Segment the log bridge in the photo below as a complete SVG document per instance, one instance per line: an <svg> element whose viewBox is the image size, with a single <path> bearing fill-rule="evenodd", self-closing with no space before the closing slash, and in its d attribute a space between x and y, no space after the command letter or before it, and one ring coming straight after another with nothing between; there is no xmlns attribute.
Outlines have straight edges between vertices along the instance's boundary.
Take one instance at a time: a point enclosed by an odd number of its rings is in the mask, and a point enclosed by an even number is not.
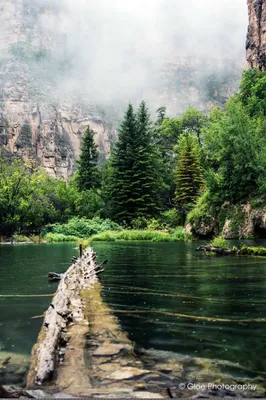
<svg viewBox="0 0 266 400"><path fill-rule="evenodd" d="M47 396L70 396L81 397L102 396L143 398L147 397L158 398L169 397L169 378L157 371L150 371L136 355L133 344L120 326L118 319L114 316L112 311L103 301L101 294L101 285L98 278L99 273L103 272L103 267L107 260L99 265L96 264L96 253L89 247L79 258L75 258L72 265L65 274L50 273L49 277L59 281L58 289L49 307L44 316L44 321L39 335L37 344L33 347L30 368L27 379L27 390L43 390Z"/></svg>

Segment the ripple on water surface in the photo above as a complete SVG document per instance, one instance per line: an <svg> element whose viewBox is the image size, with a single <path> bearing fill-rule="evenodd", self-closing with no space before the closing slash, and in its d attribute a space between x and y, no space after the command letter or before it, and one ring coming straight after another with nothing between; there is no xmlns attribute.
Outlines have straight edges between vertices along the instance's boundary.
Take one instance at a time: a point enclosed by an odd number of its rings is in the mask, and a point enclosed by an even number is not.
<svg viewBox="0 0 266 400"><path fill-rule="evenodd" d="M242 365L249 371L266 371L264 352L265 345L266 323L265 307L266 303L266 259L260 258L228 257L205 257L194 252L199 243L185 243L111 242L93 244L100 260L108 258L109 262L102 277L104 299L114 310L122 325L139 349L144 348L151 351L181 354L188 356L224 360ZM0 311L1 315L0 328L0 347L2 351L29 354L38 334L42 320L31 318L42 314L49 304L52 294L56 289L56 284L48 282L47 275L49 271L63 272L69 267L71 257L78 252L74 244L55 244L57 245L0 246Z"/></svg>

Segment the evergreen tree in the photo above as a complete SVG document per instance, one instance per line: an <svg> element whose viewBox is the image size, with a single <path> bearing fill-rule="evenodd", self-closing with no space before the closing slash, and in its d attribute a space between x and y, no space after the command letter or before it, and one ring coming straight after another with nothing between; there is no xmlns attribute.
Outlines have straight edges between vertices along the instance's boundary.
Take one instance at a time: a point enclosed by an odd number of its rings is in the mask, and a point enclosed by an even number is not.
<svg viewBox="0 0 266 400"><path fill-rule="evenodd" d="M156 126L161 126L163 122L166 117L165 118L166 114L166 107L162 106L163 107L158 108L156 112L157 112L157 117Z"/></svg>
<svg viewBox="0 0 266 400"><path fill-rule="evenodd" d="M80 191L88 190L97 188L99 185L99 170L97 165L99 154L97 147L94 141L94 136L95 132L88 126L85 132L82 142L81 153L80 157L78 161L78 165L77 178L76 177L78 187Z"/></svg>
<svg viewBox="0 0 266 400"><path fill-rule="evenodd" d="M143 211L143 215L154 216L160 207L160 202L158 193L161 185L160 178L158 173L159 165L157 161L159 157L154 144L153 145L152 126L148 109L144 101L139 106L137 117L137 126L139 141L139 150L135 168L136 172L139 176L140 192L140 196L142 200L142 206L139 207L139 212Z"/></svg>
<svg viewBox="0 0 266 400"><path fill-rule="evenodd" d="M181 135L178 145L179 150L177 167L176 172L176 181L175 202L178 208L185 214L195 203L199 195L201 186L203 185L202 172L200 162L200 155L199 146L196 137L191 134L186 133L186 134Z"/></svg>
<svg viewBox="0 0 266 400"><path fill-rule="evenodd" d="M155 214L157 210L156 179L155 151L152 144L151 127L148 111L143 101L136 116L134 112L133 106L129 104L119 131L118 141L114 147L110 162L111 176L111 181L109 197L112 217L118 221L129 224L134 219L143 216L148 217Z"/></svg>

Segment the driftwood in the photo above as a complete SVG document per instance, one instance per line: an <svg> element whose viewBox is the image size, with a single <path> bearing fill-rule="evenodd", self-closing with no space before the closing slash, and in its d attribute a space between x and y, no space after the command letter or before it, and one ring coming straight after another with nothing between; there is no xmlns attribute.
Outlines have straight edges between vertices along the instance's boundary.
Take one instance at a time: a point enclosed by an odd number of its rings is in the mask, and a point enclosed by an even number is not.
<svg viewBox="0 0 266 400"><path fill-rule="evenodd" d="M222 255L234 255L238 254L238 250L234 250L226 248L219 247L213 246L201 246L196 249L196 251L208 252L209 254L210 252Z"/></svg>
<svg viewBox="0 0 266 400"><path fill-rule="evenodd" d="M80 295L81 291L89 288L97 279L95 259L93 250L89 248L83 253L82 257L75 261L65 274L60 275L55 273L48 274L54 279L61 279L57 291L45 315L43 327L39 336L39 342L33 350L32 359L36 360L31 366L31 370L28 376L28 385L33 387L34 383L40 385L51 378L55 370L57 364L60 360L60 346L66 342L65 333L68 326L73 322L82 320L82 300Z"/></svg>
<svg viewBox="0 0 266 400"><path fill-rule="evenodd" d="M60 274L52 272L49 272L48 275L48 277L54 280L61 280L63 278L64 274Z"/></svg>

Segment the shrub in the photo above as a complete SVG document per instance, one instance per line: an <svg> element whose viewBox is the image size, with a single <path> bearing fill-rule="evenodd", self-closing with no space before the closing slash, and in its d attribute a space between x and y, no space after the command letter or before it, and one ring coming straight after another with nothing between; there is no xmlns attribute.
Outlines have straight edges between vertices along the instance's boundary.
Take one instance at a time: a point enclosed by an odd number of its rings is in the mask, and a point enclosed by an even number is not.
<svg viewBox="0 0 266 400"><path fill-rule="evenodd" d="M90 220L85 218L74 217L67 222L69 223L63 224L56 224L48 225L43 232L46 239L48 233L50 233L81 238L87 238L95 234L107 231L118 230L122 229L118 224L108 219L104 220L97 217Z"/></svg>
<svg viewBox="0 0 266 400"><path fill-rule="evenodd" d="M149 220L147 225L147 229L150 230L158 230L162 228L162 224L157 219L153 218L154 219Z"/></svg>
<svg viewBox="0 0 266 400"><path fill-rule="evenodd" d="M44 240L50 243L69 242L74 242L78 240L78 238L74 236L68 236L63 234L53 233L49 232L51 233L47 233L44 237Z"/></svg>
<svg viewBox="0 0 266 400"><path fill-rule="evenodd" d="M14 241L18 243L28 242L30 241L29 237L22 235L16 234L12 237L14 237Z"/></svg>
<svg viewBox="0 0 266 400"><path fill-rule="evenodd" d="M199 227L202 224L212 224L214 220L214 213L212 209L210 194L208 190L198 199L198 200L195 206L189 213L187 216L186 222L191 224L195 226L195 228Z"/></svg>
<svg viewBox="0 0 266 400"><path fill-rule="evenodd" d="M170 230L170 233L172 237L176 240L185 241L191 240L192 239L192 235L190 233L186 232L185 232L184 228L180 226L173 230Z"/></svg>
<svg viewBox="0 0 266 400"><path fill-rule="evenodd" d="M139 217L131 221L131 227L136 230L146 229L148 224L148 219L144 217Z"/></svg>
<svg viewBox="0 0 266 400"><path fill-rule="evenodd" d="M227 248L229 247L227 241L221 237L217 236L219 237L214 238L209 244L211 246L218 247Z"/></svg>
<svg viewBox="0 0 266 400"><path fill-rule="evenodd" d="M266 256L266 248L264 247L249 247L245 245L242 245L240 250L240 254L243 255L251 255L262 256Z"/></svg>
<svg viewBox="0 0 266 400"><path fill-rule="evenodd" d="M161 223L166 227L169 228L173 228L177 227L182 224L182 218L183 218L177 210L178 209L173 208L161 213L160 218Z"/></svg>

